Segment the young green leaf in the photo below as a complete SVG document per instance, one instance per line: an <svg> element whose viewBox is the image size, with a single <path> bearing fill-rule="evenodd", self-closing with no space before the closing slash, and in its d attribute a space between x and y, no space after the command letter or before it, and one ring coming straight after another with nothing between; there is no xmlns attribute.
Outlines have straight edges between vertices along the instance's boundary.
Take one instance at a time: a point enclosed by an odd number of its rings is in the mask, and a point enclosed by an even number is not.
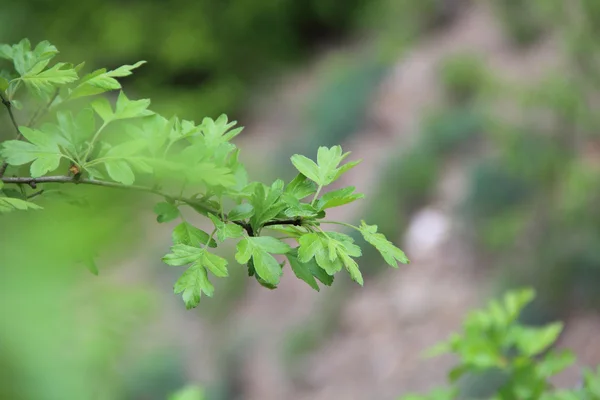
<svg viewBox="0 0 600 400"><path fill-rule="evenodd" d="M7 213L16 210L27 210L29 209L34 210L38 210L43 208L31 202L29 202L21 199L9 197L0 197L0 213Z"/></svg>
<svg viewBox="0 0 600 400"><path fill-rule="evenodd" d="M365 240L376 248L380 252L386 263L395 268L398 268L398 262L405 264L410 262L402 250L393 245L383 234L377 232L377 225L368 225L362 220L359 228L360 232Z"/></svg>
<svg viewBox="0 0 600 400"><path fill-rule="evenodd" d="M201 248L190 246L183 244L177 244L171 247L171 253L165 255L162 259L167 265L176 266L181 266L195 262L200 261L203 255L205 250Z"/></svg>
<svg viewBox="0 0 600 400"><path fill-rule="evenodd" d="M213 248L217 247L217 243L211 238L209 242L209 234L197 228L186 222L182 222L174 228L172 235L173 244L184 244L190 246L199 247L208 243L208 246Z"/></svg>
<svg viewBox="0 0 600 400"><path fill-rule="evenodd" d="M324 186L328 185L339 178L342 174L360 163L360 160L348 163L341 166L339 165L351 152L343 153L341 146L334 146L330 148L324 147L319 147L317 155L317 163L301 155L293 155L291 159L293 165L297 168L299 172L315 182L320 186Z"/></svg>
<svg viewBox="0 0 600 400"><path fill-rule="evenodd" d="M108 101L104 98L98 98L91 103L93 108L103 120L105 124L115 120L127 119L144 117L153 115L154 113L147 109L150 104L150 99L133 100L129 100L122 90L117 100L114 113Z"/></svg>
<svg viewBox="0 0 600 400"><path fill-rule="evenodd" d="M217 277L227 277L228 275L227 264L227 260L221 257L211 253L207 251L204 251L202 256L201 263Z"/></svg>
<svg viewBox="0 0 600 400"><path fill-rule="evenodd" d="M298 258L297 249L285 254L295 275L300 279L306 282L310 286L317 291L321 291L316 280L320 281L327 286L331 286L334 278L326 273L322 268L318 266L315 260L313 259L306 263L301 262Z"/></svg>
<svg viewBox="0 0 600 400"><path fill-rule="evenodd" d="M76 81L78 78L77 72L71 67L64 63L58 63L49 69L44 71L38 71L38 67L29 71L20 78L28 89L32 90L35 94L40 95L51 93L57 85L62 85ZM39 66L42 64L36 64Z"/></svg>
<svg viewBox="0 0 600 400"><path fill-rule="evenodd" d="M250 218L254 213L254 209L252 205L248 203L244 203L235 207L228 213L227 218L230 221L241 221Z"/></svg>
<svg viewBox="0 0 600 400"><path fill-rule="evenodd" d="M39 177L49 172L57 169L63 156L60 151L56 137L48 136L43 132L25 127L20 127L20 131L29 142L13 140L7 141L3 143L3 148L0 153L9 165L22 165L33 161L30 170L32 177Z"/></svg>
<svg viewBox="0 0 600 400"><path fill-rule="evenodd" d="M219 241L223 241L229 238L237 238L243 236L244 230L241 226L234 224L230 223L226 223L221 220L216 216L210 213L208 215L215 227Z"/></svg>
<svg viewBox="0 0 600 400"><path fill-rule="evenodd" d="M115 78L128 76L132 74L132 70L137 68L145 63L145 61L140 61L132 65L124 65L112 71L108 71L104 68L95 71L83 77L78 85L71 91L69 96L72 100L80 97L96 95L113 90L121 89L121 85Z"/></svg>
<svg viewBox="0 0 600 400"><path fill-rule="evenodd" d="M157 216L157 222L162 223L168 222L174 220L180 216L180 212L178 208L173 204L166 202L161 202L156 204L153 211ZM206 239L208 242L208 237Z"/></svg>
<svg viewBox="0 0 600 400"><path fill-rule="evenodd" d="M240 264L248 263L252 256L254 272L266 283L275 287L279 282L282 271L281 265L277 261L271 254L284 254L290 251L291 247L285 243L275 238L267 236L259 237L248 237L239 242L237 246L237 251L235 257Z"/></svg>
<svg viewBox="0 0 600 400"><path fill-rule="evenodd" d="M132 185L135 180L135 176L131 168L127 162L123 160L108 160L104 162L108 175L115 181L121 183L125 185Z"/></svg>
<svg viewBox="0 0 600 400"><path fill-rule="evenodd" d="M286 204L281 199L282 190L278 182L275 183L270 187L260 184L256 185L254 193L250 201L254 208L254 214L250 220L250 223L256 232L264 223L269 221L275 217L286 208Z"/></svg>
<svg viewBox="0 0 600 400"><path fill-rule="evenodd" d="M206 269L198 263L193 263L182 275L177 281L174 286L174 294L182 293L182 297L188 310L197 307L200 301L202 293L204 293L211 298L214 292L214 287L208 279Z"/></svg>
<svg viewBox="0 0 600 400"><path fill-rule="evenodd" d="M301 200L315 193L317 189L316 183L310 180L304 175L300 172L285 188L284 193L292 196L299 200Z"/></svg>
<svg viewBox="0 0 600 400"><path fill-rule="evenodd" d="M364 194L358 193L353 193L356 188L352 186L326 193L317 201L316 207L318 210L322 210L330 208L336 207L347 204L359 199L364 198Z"/></svg>

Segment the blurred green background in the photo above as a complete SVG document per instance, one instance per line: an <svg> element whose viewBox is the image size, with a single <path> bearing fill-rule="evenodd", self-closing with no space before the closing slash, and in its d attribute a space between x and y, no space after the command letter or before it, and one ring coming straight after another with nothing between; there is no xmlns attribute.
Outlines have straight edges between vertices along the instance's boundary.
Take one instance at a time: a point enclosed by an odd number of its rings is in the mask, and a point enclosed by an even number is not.
<svg viewBox="0 0 600 400"><path fill-rule="evenodd" d="M528 283L541 294L525 318L534 323L585 313L596 314L600 307L600 167L599 116L594 112L600 83L600 3L596 0L345 0L114 1L26 0L1 5L0 43L13 43L26 36L34 42L47 39L60 49L62 61L86 62L89 69L149 61L123 84L132 97L151 98L156 111L198 121L226 113L249 127L241 137L241 148L255 178L291 177L290 154L314 154L319 145L343 144L376 170L352 177L368 196L358 215L344 215L351 223L363 217L403 247L416 213L427 207L440 208L453 223L452 240L469 256L474 294L484 296ZM0 287L0 396L4 399L162 399L191 381L205 386L208 400L332 398L303 381L311 358L327 367L326 349L343 338L342 317L350 312L357 324L370 313L349 311L348 304L402 271L387 271L375 252L365 251L360 264L368 277L365 290L342 280L317 295L290 281L273 293L259 289L239 271L217 287L216 296L189 313L170 292L177 273L159 263L169 243L168 227L156 225L150 212L137 212L149 199L119 197L96 190L72 192L92 199L91 212L47 199L46 211L2 216ZM440 184L458 167L463 184L451 186L452 202L440 193ZM426 263L406 248L413 270L447 262L444 254ZM362 385L366 398L389 399L375 379ZM99 256L100 277L91 276L83 265L92 253ZM2 112L2 137L11 134L6 116ZM335 389L347 384L341 379L328 384ZM473 382L473 394L487 385ZM396 395L409 390L397 383ZM394 287L381 290L393 297ZM402 371L390 375L399 382Z"/></svg>

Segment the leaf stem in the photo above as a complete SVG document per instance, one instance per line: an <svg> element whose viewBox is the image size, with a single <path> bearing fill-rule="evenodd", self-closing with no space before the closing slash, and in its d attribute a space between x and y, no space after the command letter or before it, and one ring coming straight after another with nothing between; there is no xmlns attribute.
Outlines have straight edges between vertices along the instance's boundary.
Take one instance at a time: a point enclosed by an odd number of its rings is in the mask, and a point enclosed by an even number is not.
<svg viewBox="0 0 600 400"><path fill-rule="evenodd" d="M324 220L320 221L319 222L319 223L326 224L333 224L347 227L355 230L359 231L361 230L357 227L353 225L347 223L335 221L331 221Z"/></svg>
<svg viewBox="0 0 600 400"><path fill-rule="evenodd" d="M322 185L319 185L317 190L310 204L313 206L321 191L323 187Z"/></svg>
<svg viewBox="0 0 600 400"><path fill-rule="evenodd" d="M14 114L12 110L12 106L11 101L4 97L4 96L0 91L0 99L2 103L6 108L8 112L11 122L17 133L15 140L21 140L23 136L16 121ZM0 177L4 176L5 173L8 166L8 163L5 161L0 167Z"/></svg>
<svg viewBox="0 0 600 400"><path fill-rule="evenodd" d="M88 162L88 157L94 146L100 134L108 124L110 122L103 122L103 123L99 129L97 130L89 144L88 148L83 159L84 164Z"/></svg>

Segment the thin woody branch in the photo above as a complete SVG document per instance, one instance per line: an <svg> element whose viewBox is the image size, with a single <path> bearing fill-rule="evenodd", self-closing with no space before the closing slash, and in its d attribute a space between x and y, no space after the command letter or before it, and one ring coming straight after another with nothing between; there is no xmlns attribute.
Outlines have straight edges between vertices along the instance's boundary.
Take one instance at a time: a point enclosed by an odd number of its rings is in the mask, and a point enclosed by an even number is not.
<svg viewBox="0 0 600 400"><path fill-rule="evenodd" d="M203 205L199 205L197 200L173 196L154 188L136 185L125 185L118 183L86 178L80 178L73 176L64 176L60 176L26 177L1 177L2 182L6 184L15 184L28 185L33 188L37 188L37 184L48 183L65 183L89 185L148 193L157 195L169 200L179 201L191 206L196 209L202 208L205 212L220 216L219 212ZM301 218L293 218L295 219L267 221L263 226L286 225L302 226L302 222ZM249 236L254 236L255 234L250 224L240 221L231 221L245 229ZM228 216L225 214L222 218L226 221Z"/></svg>
<svg viewBox="0 0 600 400"><path fill-rule="evenodd" d="M2 103L6 108L8 112L11 121L17 133L16 140L22 140L22 134L19 129L18 123L16 121L14 114L12 110L12 105L10 101L0 92L0 99ZM8 162L4 162L0 167L0 177L4 176L5 173L8 166Z"/></svg>

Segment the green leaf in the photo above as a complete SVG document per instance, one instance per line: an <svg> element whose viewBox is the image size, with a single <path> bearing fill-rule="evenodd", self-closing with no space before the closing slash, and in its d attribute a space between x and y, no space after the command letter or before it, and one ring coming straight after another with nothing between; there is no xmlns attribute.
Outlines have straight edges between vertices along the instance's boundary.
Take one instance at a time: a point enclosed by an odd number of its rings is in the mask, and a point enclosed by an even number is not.
<svg viewBox="0 0 600 400"><path fill-rule="evenodd" d="M364 194L358 193L353 193L356 187L347 187L345 188L326 193L318 200L317 205L317 209L320 210L336 207L347 204L359 199L364 198Z"/></svg>
<svg viewBox="0 0 600 400"><path fill-rule="evenodd" d="M121 183L125 185L132 185L135 180L135 176L131 168L127 162L123 160L108 160L104 162L108 175L115 181Z"/></svg>
<svg viewBox="0 0 600 400"><path fill-rule="evenodd" d="M563 323L557 322L540 328L520 327L515 327L516 331L515 336L516 346L522 354L529 357L537 355L545 350L555 342L562 331L563 327Z"/></svg>
<svg viewBox="0 0 600 400"><path fill-rule="evenodd" d="M262 236L258 237L252 237L248 239L253 247L258 248L266 252L274 254L284 254L288 253L292 249L289 245L276 238L269 236Z"/></svg>
<svg viewBox="0 0 600 400"><path fill-rule="evenodd" d="M204 139L203 144L209 148L214 149L224 143L228 142L240 133L243 128L238 128L233 130L229 130L236 124L236 121L228 122L228 117L223 113L216 121L209 118L204 118L201 128L202 134Z"/></svg>
<svg viewBox="0 0 600 400"><path fill-rule="evenodd" d="M216 276L219 277L227 277L228 275L227 264L227 260L221 257L211 253L207 251L203 251L202 264Z"/></svg>
<svg viewBox="0 0 600 400"><path fill-rule="evenodd" d="M358 283L361 287L364 283L362 275L359 269L358 265L348 254L338 250L338 254L350 275L351 279Z"/></svg>
<svg viewBox="0 0 600 400"><path fill-rule="evenodd" d="M21 76L21 79L27 87L35 93L39 95L50 93L54 90L56 86L73 82L77 80L78 78L77 72L71 67L64 63L58 63L49 69L44 71L37 71L37 69L33 69Z"/></svg>
<svg viewBox="0 0 600 400"><path fill-rule="evenodd" d="M237 243L237 251L235 255L236 261L241 264L245 264L249 262L249 261L252 256L253 247L250 243L249 238L246 238Z"/></svg>
<svg viewBox="0 0 600 400"><path fill-rule="evenodd" d="M262 225L275 217L286 208L286 204L281 200L282 188L280 187L282 183L276 182L270 187L260 184L256 185L255 190L250 200L255 210L254 214L250 220L250 223L255 231L258 231Z"/></svg>
<svg viewBox="0 0 600 400"><path fill-rule="evenodd" d="M285 187L284 193L292 196L299 200L301 200L315 193L316 193L317 187L315 183L307 178L306 176L300 173Z"/></svg>
<svg viewBox="0 0 600 400"><path fill-rule="evenodd" d="M402 250L393 245L383 234L377 232L377 225L368 225L362 220L359 228L360 232L365 240L372 245L379 251L386 262L391 266L397 268L399 263L407 264L410 262Z"/></svg>
<svg viewBox="0 0 600 400"><path fill-rule="evenodd" d="M205 400L204 392L201 388L194 386L190 386L184 388L169 396L168 400Z"/></svg>
<svg viewBox="0 0 600 400"><path fill-rule="evenodd" d="M254 213L254 209L252 205L248 203L244 203L235 207L228 213L227 218L230 221L241 221L251 217Z"/></svg>
<svg viewBox="0 0 600 400"><path fill-rule="evenodd" d="M150 104L150 99L133 100L129 100L123 91L120 91L116 104L115 111L113 112L109 102L104 98L98 98L91 103L93 108L103 120L105 124L115 120L127 119L144 117L153 115L154 113L147 109Z"/></svg>
<svg viewBox="0 0 600 400"><path fill-rule="evenodd" d="M0 76L0 91L3 92L8 88L9 84L7 80L3 77Z"/></svg>
<svg viewBox="0 0 600 400"><path fill-rule="evenodd" d="M177 244L171 247L171 253L165 255L162 259L167 265L176 266L181 266L195 262L199 261L202 257L204 253L204 249L183 244Z"/></svg>
<svg viewBox="0 0 600 400"><path fill-rule="evenodd" d="M214 225L217 232L217 236L219 241L223 241L229 238L237 238L242 236L244 232L243 228L237 224L225 223L216 216L208 212L208 217L210 218Z"/></svg>
<svg viewBox="0 0 600 400"><path fill-rule="evenodd" d="M173 244L186 244L184 245L199 247L208 243L209 246L214 248L217 247L217 243L212 239L209 240L210 237L209 234L197 228L186 222L182 222L174 228L172 235ZM159 214L159 219L161 215L165 215L163 214ZM167 215L171 211L167 211Z"/></svg>
<svg viewBox="0 0 600 400"><path fill-rule="evenodd" d="M0 197L0 213L7 213L16 210L27 210L29 209L34 210L38 210L43 208L30 202L16 198L8 197Z"/></svg>
<svg viewBox="0 0 600 400"><path fill-rule="evenodd" d="M95 71L83 77L80 82L70 93L70 98L73 99L85 96L89 96L99 94L113 90L121 89L121 85L115 78L128 76L132 74L132 70L137 68L145 63L145 61L140 61L132 65L124 65L114 70L107 72L104 68Z"/></svg>
<svg viewBox="0 0 600 400"><path fill-rule="evenodd" d="M572 351L566 350L562 350L558 352L549 352L539 364L537 370L538 374L545 379L549 378L561 372L571 365L576 361L576 358Z"/></svg>
<svg viewBox="0 0 600 400"><path fill-rule="evenodd" d="M320 180L319 168L315 162L306 157L302 155L295 154L291 158L292 163L300 173L319 184Z"/></svg>
<svg viewBox="0 0 600 400"><path fill-rule="evenodd" d="M310 260L314 258L318 251L324 249L324 246L320 236L316 233L310 233L302 236L299 240L300 247L298 249L298 257L300 262L305 263L309 262Z"/></svg>
<svg viewBox="0 0 600 400"><path fill-rule="evenodd" d="M159 223L163 223L171 221L179 217L180 215L180 211L174 204L166 202L161 202L156 204L153 210L156 215L157 213L157 220ZM207 236L204 243L209 240Z"/></svg>
<svg viewBox="0 0 600 400"><path fill-rule="evenodd" d="M301 263L298 259L296 255L292 254L286 254L286 256L294 273L297 277L305 282L316 291L320 291L319 286L313 274L313 269L310 268L310 263L316 264L313 259L307 263Z"/></svg>
<svg viewBox="0 0 600 400"><path fill-rule="evenodd" d="M193 263L182 275L177 281L174 286L174 293L181 293L187 310L194 308L199 304L202 293L205 293L207 296L212 297L214 293L214 287L208 279L206 269L198 263Z"/></svg>
<svg viewBox="0 0 600 400"><path fill-rule="evenodd" d="M279 282L282 274L282 270L281 266L275 258L271 255L265 251L260 249L255 248L252 255L255 270L257 275L261 278L267 283L273 285L277 285Z"/></svg>
<svg viewBox="0 0 600 400"><path fill-rule="evenodd" d="M351 152L343 153L341 146L334 146L330 148L324 147L319 147L317 155L317 163L301 155L293 155L291 159L293 165L297 168L299 172L315 182L320 186L324 186L328 185L339 178L342 174L360 163L360 160L356 161L340 166L339 165Z"/></svg>
<svg viewBox="0 0 600 400"><path fill-rule="evenodd" d="M43 132L25 127L20 127L20 130L23 135L30 143L22 141L12 140L4 142L2 151L0 153L9 165L22 165L33 161L30 170L32 177L39 177L58 168L62 156L55 138L50 136Z"/></svg>

